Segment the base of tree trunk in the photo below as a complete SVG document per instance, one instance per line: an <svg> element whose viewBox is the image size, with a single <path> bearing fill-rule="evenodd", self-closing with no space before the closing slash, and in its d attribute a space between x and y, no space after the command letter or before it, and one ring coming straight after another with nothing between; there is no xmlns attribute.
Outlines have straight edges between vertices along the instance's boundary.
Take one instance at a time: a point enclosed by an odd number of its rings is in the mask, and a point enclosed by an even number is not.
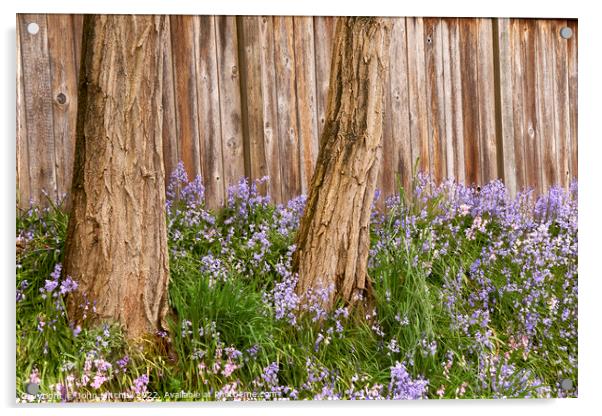
<svg viewBox="0 0 602 416"><path fill-rule="evenodd" d="M331 308L337 298L349 304L361 299L370 299L371 287L367 273L367 266L370 243L370 220L377 179L381 149L386 71L388 67L388 52L390 25L387 18L345 17L338 20L336 32L326 121L315 171L311 184L307 204L301 221L296 243L297 247L292 263L299 276L298 292L303 295L308 289L331 288L325 307Z"/></svg>
<svg viewBox="0 0 602 416"><path fill-rule="evenodd" d="M164 320L168 309L167 292L169 273L165 208L165 194L162 137L162 51L166 44L166 16L98 15L85 15L83 28L82 61L79 85L77 132L70 216L65 249L64 272L78 282L79 288L68 298L68 315L73 322L81 323L86 315L96 321L120 322L129 338L141 337L166 328ZM83 307L89 302L87 311Z"/></svg>

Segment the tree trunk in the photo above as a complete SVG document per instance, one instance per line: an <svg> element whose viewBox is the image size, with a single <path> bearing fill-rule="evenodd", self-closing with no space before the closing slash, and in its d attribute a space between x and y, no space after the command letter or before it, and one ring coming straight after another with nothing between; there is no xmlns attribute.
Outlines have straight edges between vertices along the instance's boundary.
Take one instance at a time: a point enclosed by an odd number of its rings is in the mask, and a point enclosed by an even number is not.
<svg viewBox="0 0 602 416"><path fill-rule="evenodd" d="M358 17L338 18L332 60L326 122L321 139L321 145L305 209L297 236L297 248L293 260L293 267L299 273L298 294L304 294L310 288L334 288L324 306L330 309L337 297L349 303L371 294L367 269L370 240L369 229L370 217L376 185L381 149L386 71L389 60L388 51L390 27L389 19Z"/></svg>
<svg viewBox="0 0 602 416"><path fill-rule="evenodd" d="M83 303L87 300L95 305L97 319L116 321L122 324L129 338L134 338L160 330L167 310L167 288L169 276L165 207L164 170L162 147L162 51L165 46L165 16L85 15L79 88L76 146L72 190L72 204L67 234L64 272L78 282L79 288L68 300L68 313L73 322L81 322L84 317Z"/></svg>

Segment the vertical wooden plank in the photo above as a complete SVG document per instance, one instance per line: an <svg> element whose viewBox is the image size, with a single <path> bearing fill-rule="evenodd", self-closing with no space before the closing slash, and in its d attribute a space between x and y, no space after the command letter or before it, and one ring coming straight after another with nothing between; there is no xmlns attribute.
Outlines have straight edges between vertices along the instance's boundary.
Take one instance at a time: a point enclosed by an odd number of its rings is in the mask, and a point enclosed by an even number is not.
<svg viewBox="0 0 602 416"><path fill-rule="evenodd" d="M482 168L481 172L483 184L498 178L497 155L497 142L495 120L495 90L493 54L493 44L492 19L486 19L476 19L477 31L477 53L476 57L477 65L477 98L479 114L479 126L480 138L479 145L481 149L481 158L479 162Z"/></svg>
<svg viewBox="0 0 602 416"><path fill-rule="evenodd" d="M512 110L513 130L508 133L513 135L514 147L514 170L516 178L516 190L521 191L529 186L527 164L527 159L525 154L530 137L525 114L525 100L524 96L525 74L525 69L523 64L524 56L521 41L524 29L520 19L511 19L509 23L510 38L511 68L510 72L511 78L511 87L508 87L512 102Z"/></svg>
<svg viewBox="0 0 602 416"><path fill-rule="evenodd" d="M553 93L553 81L552 77L553 65L550 48L553 46L549 44L550 34L550 21L538 20L535 23L535 52L536 72L535 76L536 88L536 108L538 121L537 126L540 155L539 161L542 174L541 181L541 189L544 193L551 185L557 183L558 162L555 135L554 112L555 103Z"/></svg>
<svg viewBox="0 0 602 416"><path fill-rule="evenodd" d="M198 36L198 24L194 20L198 20L198 16L185 16L175 15L170 17L170 22L172 50L175 103L177 140L179 144L180 153L179 155L186 169L188 176L191 180L197 176L202 174L200 161L198 112L197 79L195 54L193 49L194 43L194 38Z"/></svg>
<svg viewBox="0 0 602 416"><path fill-rule="evenodd" d="M558 184L566 188L569 183L570 177L569 163L570 151L570 139L569 97L567 50L567 41L560 36L561 29L567 25L566 20L552 20L550 23L550 48L552 56L553 72L552 81L553 79L554 108L555 112L554 117L554 123L556 144L558 163L558 172L557 176Z"/></svg>
<svg viewBox="0 0 602 416"><path fill-rule="evenodd" d="M315 16L314 21L315 62L316 80L316 85L318 121L318 134L321 138L326 116L326 109L329 84L330 70L332 55L333 41L335 26L335 17L321 17Z"/></svg>
<svg viewBox="0 0 602 416"><path fill-rule="evenodd" d="M259 32L261 72L262 109L263 117L263 131L265 158L270 179L269 184L269 192L271 197L275 203L280 203L285 202L282 193L280 151L278 131L278 122L276 84L276 77L274 59L274 45L273 22L272 17L263 16L259 18Z"/></svg>
<svg viewBox="0 0 602 416"><path fill-rule="evenodd" d="M443 20L447 33L448 41L448 49L444 49L444 60L449 54L449 81L451 94L450 101L450 106L451 118L447 118L447 123L451 125L451 136L452 134L451 146L453 146L453 176L461 183L466 183L466 173L464 157L464 127L463 108L462 71L460 49L460 27L458 18L447 18Z"/></svg>
<svg viewBox="0 0 602 416"><path fill-rule="evenodd" d="M265 157L263 122L263 101L261 79L261 68L259 30L259 18L254 16L244 16L238 18L240 56L242 57L241 64L241 95L242 105L244 146L248 160L250 178L254 180L269 175ZM262 184L261 193L265 192L268 184Z"/></svg>
<svg viewBox="0 0 602 416"><path fill-rule="evenodd" d="M391 71L386 71L384 83L385 87L383 92L384 96L383 127L381 143L379 150L378 161L378 169L376 187L377 192L380 193L379 198L376 202L376 206L379 210L384 208L384 199L394 193L395 166L390 153L393 149L393 136L391 108L392 107L391 84ZM385 153L389 154L385 160ZM389 64L391 66L391 59Z"/></svg>
<svg viewBox="0 0 602 416"><path fill-rule="evenodd" d="M539 156L540 156L538 138L539 133L537 109L537 105L535 97L537 93L536 84L536 60L535 41L537 34L536 21L528 19L520 19L519 31L521 38L520 46L521 56L521 66L524 70L524 74L521 87L523 94L523 102L522 111L524 123L523 131L526 133L523 138L525 145L524 149L526 186L539 192L541 191L541 174Z"/></svg>
<svg viewBox="0 0 602 416"><path fill-rule="evenodd" d="M418 159L420 160L418 169L425 172L429 170L429 147L427 113L425 62L423 38L423 18L406 18L407 52L408 74L408 87L409 109L412 156L412 165Z"/></svg>
<svg viewBox="0 0 602 416"><path fill-rule="evenodd" d="M166 19L166 27L167 47L162 51L163 65L163 70L162 79L163 87L162 98L163 116L162 135L163 145L164 167L166 178L166 185L168 185L171 174L175 170L179 160L177 134L177 121L175 103L175 94L174 73L172 51L173 50L171 40L170 19Z"/></svg>
<svg viewBox="0 0 602 416"><path fill-rule="evenodd" d="M76 69L76 75L79 77L81 58L81 46L83 34L83 14L71 14L72 24L72 36L74 48Z"/></svg>
<svg viewBox="0 0 602 416"><path fill-rule="evenodd" d="M387 169L392 170L391 178L394 182L390 185L396 193L400 184L407 195L411 192L412 174L412 156L408 96L408 75L405 18L394 18L391 31L390 56L390 86L391 104L389 108L392 128L391 143L385 141L383 145L383 162Z"/></svg>
<svg viewBox="0 0 602 416"><path fill-rule="evenodd" d="M436 146L440 165L437 171L439 182L450 177L447 173L448 171L448 155L447 153L449 137L447 133L447 116L446 97L447 93L445 81L445 64L443 61L443 23L442 19L437 19L437 24L435 27L433 42L433 48L435 60L435 72L437 76L435 80L435 89L437 92L437 117L436 121L438 126L439 140L438 146Z"/></svg>
<svg viewBox="0 0 602 416"><path fill-rule="evenodd" d="M499 55L497 58L499 61L500 115L501 119L502 149L504 165L504 182L506 187L511 195L515 195L517 190L517 181L518 173L521 169L521 160L516 158L516 152L514 144L514 115L513 98L514 94L513 81L513 74L515 70L519 71L522 69L513 67L513 52L515 51L510 26L510 19L505 18L497 19L497 26L498 30L496 34L498 41Z"/></svg>
<svg viewBox="0 0 602 416"><path fill-rule="evenodd" d="M51 199L56 200L57 196L53 118L50 69L48 46L46 15L26 14L18 15L21 43L24 95L24 109L27 128L27 135L30 169L30 176L31 196L34 203L43 205L47 203L44 193ZM28 33L27 26L31 23L36 23L40 30L34 34Z"/></svg>
<svg viewBox="0 0 602 416"><path fill-rule="evenodd" d="M300 194L302 190L300 178L299 138L298 127L296 119L295 74L294 34L292 17L273 16L274 42L277 99L278 111L278 137L280 148L282 193L283 198L287 200Z"/></svg>
<svg viewBox="0 0 602 416"><path fill-rule="evenodd" d="M444 106L445 94L444 89L443 60L441 29L441 22L439 18L428 18L424 20L424 36L423 40L425 53L426 81L426 85L428 101L427 107L429 140L430 170L435 180L439 182L445 177L446 169L445 130L445 111Z"/></svg>
<svg viewBox="0 0 602 416"><path fill-rule="evenodd" d="M577 20L569 20L567 23L568 27L572 29L573 34L571 38L567 40L568 77L569 93L569 111L570 133L570 156L569 160L570 172L570 176L571 180L578 178L578 116L578 93L577 89L578 83L578 55L577 51L578 41L578 24Z"/></svg>
<svg viewBox="0 0 602 416"><path fill-rule="evenodd" d="M296 16L293 18L294 32L295 72L299 141L301 188L302 194L307 194L309 186L313 173L319 149L317 102L314 42L314 36L313 17Z"/></svg>
<svg viewBox="0 0 602 416"><path fill-rule="evenodd" d="M201 167L205 187L207 204L211 208L219 207L224 203L225 187L223 159L220 102L220 94L218 74L215 20L215 16L199 16L199 34L196 44L197 77L196 86L199 93L198 120L201 127L200 131Z"/></svg>
<svg viewBox="0 0 602 416"><path fill-rule="evenodd" d="M24 89L23 70L21 54L21 35L19 18L17 16L16 43L16 73L17 77L16 92L16 153L17 175L16 179L18 188L17 193L18 207L24 210L28 208L31 195L30 180L30 170L27 138L26 113L24 98Z"/></svg>
<svg viewBox="0 0 602 416"><path fill-rule="evenodd" d="M48 47L50 62L51 86L51 93L53 108L53 119L55 150L57 189L59 200L70 191L74 156L76 119L77 113L77 69L74 43L71 37L74 34L71 15L47 14Z"/></svg>
<svg viewBox="0 0 602 416"><path fill-rule="evenodd" d="M235 16L215 16L215 27L220 106L222 139L222 148L224 172L224 179L226 187L237 184L245 175L242 123L238 54L237 28Z"/></svg>
<svg viewBox="0 0 602 416"><path fill-rule="evenodd" d="M479 164L481 160L479 143L480 135L478 94L478 87L477 42L478 30L476 21L473 19L459 19L458 23L460 54L461 80L462 98L464 165L466 183L470 185L482 185L482 178Z"/></svg>
<svg viewBox="0 0 602 416"><path fill-rule="evenodd" d="M456 164L455 160L454 137L454 118L452 88L452 67L450 45L449 20L444 19L440 19L441 64L442 68L443 95L444 127L444 148L446 164L445 176L448 178L456 178L455 173Z"/></svg>

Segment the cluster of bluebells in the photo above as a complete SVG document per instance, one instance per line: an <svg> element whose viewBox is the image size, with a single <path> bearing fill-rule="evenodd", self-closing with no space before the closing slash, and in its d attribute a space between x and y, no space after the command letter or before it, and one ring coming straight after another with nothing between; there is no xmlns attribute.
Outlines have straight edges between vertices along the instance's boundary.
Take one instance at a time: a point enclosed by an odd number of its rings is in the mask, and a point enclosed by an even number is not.
<svg viewBox="0 0 602 416"><path fill-rule="evenodd" d="M389 198L385 204L384 214L375 210L372 216L373 239L369 261L373 268L382 256L405 252L410 258L409 266L422 272L428 279L441 279L441 300L449 317L450 329L467 340L464 360L478 372L480 382L470 386L466 383L448 392L446 397L463 397L469 387L474 393L498 397L520 397L560 395L559 390L542 385L539 379L513 362L515 356L525 359L532 353L546 360L558 360L559 377L576 377L577 315L577 187L575 182L568 190L555 187L537 199L530 190L511 198L501 181L494 181L480 188L468 187L449 180L437 185L429 176L418 174L412 196L413 202L410 206L398 197ZM276 276L275 284L264 293L264 302L276 319L297 328L303 328L302 316L319 325L315 336L313 352L317 354L344 331L344 320L348 312L327 313L322 307L333 288L320 288L299 296L297 289L298 277L290 270L294 244L274 251L275 241L288 241L298 225L305 200L302 196L285 206L280 206L258 223L253 220L269 209L268 198L258 194L257 185L243 181L229 189L223 226L209 220L204 234L216 239L218 249L202 258L202 268L217 280L246 273L271 273ZM390 386L365 384L348 396L341 392L327 394L334 384L322 385L323 397L419 398L427 396L428 380L421 378L413 379L407 371L414 363L414 355L406 354L407 362L392 366ZM403 358L401 345L393 333L388 339L375 311L367 318L376 337L382 340L379 350L393 357ZM415 349L423 359L437 359L445 350L439 351L437 342L431 334L416 341ZM506 347L501 359L493 340L494 331L505 343ZM410 323L407 314L397 314L395 321L401 330ZM559 349L565 359L553 358L549 345ZM446 390L443 384L434 394L442 396ZM474 246L474 253L469 256L463 251ZM388 291L384 297L390 303L393 295ZM373 274L375 285L379 284L379 274ZM501 367L492 377L491 370L497 366ZM453 258L462 258L464 262L447 261ZM265 370L272 374L275 367ZM257 383L268 383L264 378Z"/></svg>
<svg viewBox="0 0 602 416"><path fill-rule="evenodd" d="M115 359L108 359L107 354L114 354L113 346L108 343L114 335L109 333L108 326L104 325L100 334L96 339L95 345L84 354L83 362L67 360L61 364L59 381L49 385L49 391L43 395L24 394L17 400L21 402L34 402L57 401L67 402L88 401L92 396L101 401L126 401L149 400L148 387L150 380L149 374L136 374L131 368L131 359L127 354ZM38 368L33 368L28 381L39 385L45 385L40 379ZM116 389L115 382L120 387ZM114 393L119 390L119 394Z"/></svg>
<svg viewBox="0 0 602 416"><path fill-rule="evenodd" d="M390 378L388 385L384 385L379 383L369 383L369 377L366 375L354 375L351 379L350 384L350 388L346 390L344 398L355 400L418 400L427 398L429 381L421 377L412 377L408 370L406 362L397 362L389 368Z"/></svg>
<svg viewBox="0 0 602 416"><path fill-rule="evenodd" d="M543 386L541 381L528 369L519 369L516 364L510 363L510 353L502 357L494 353L482 353L479 362L479 368L478 377L481 389L490 393L493 398L523 397L527 398L532 397L551 397L551 388L548 386Z"/></svg>
<svg viewBox="0 0 602 416"><path fill-rule="evenodd" d="M82 368L77 372L76 363L68 361L63 364L62 369L65 375L64 382L58 383L52 386L53 390L60 395L62 401L77 401L82 392L87 391L100 392L115 375L114 365L110 362L101 354L98 351L92 350L85 354L85 359Z"/></svg>
<svg viewBox="0 0 602 416"><path fill-rule="evenodd" d="M64 297L78 288L78 284L69 276L62 276L62 265L57 263L47 279L43 280L43 285L39 288L37 293L29 290L32 302L36 302L46 307L37 315L36 328L39 333L51 332L56 331L58 326L66 320L66 315ZM18 304L27 298L25 291L30 287L29 280L22 280L17 287L16 299ZM46 347L43 353L47 353Z"/></svg>
<svg viewBox="0 0 602 416"><path fill-rule="evenodd" d="M353 324L348 307L337 306L330 312L324 308L333 294L334 286L314 288L301 295L298 291L298 277L292 270L293 240L306 202L303 195L277 207L261 191L268 178L252 182L244 179L228 189L220 211L209 208L200 176L190 182L181 162L168 183L166 204L171 261L191 257L211 287L232 279L250 279L254 276L270 276L262 290L264 312L281 330L302 333L309 327L313 329L300 382L293 386L285 382L287 364L266 357L262 344L238 346L225 343L215 321L193 322L181 316L177 335L186 346L185 360L192 363L197 380L218 400L349 399L423 399L429 397L559 397L566 393L523 364L531 358L551 363L557 379L577 379L577 184L572 184L568 190L554 187L538 198L529 190L512 198L499 180L479 188L467 187L450 180L437 184L426 175L417 176L411 205L398 197L386 199L384 210L373 209L372 240L369 259L370 275L376 292L381 291L384 302L365 313L365 322L376 342L376 353L385 357L381 380L359 371L350 380L342 379L337 368L330 368L320 361L334 344L340 349ZM438 288L437 293L450 332L463 341L462 350L449 351L446 340L427 330L411 342L404 335L428 320L412 309L397 310L388 322L383 309L396 307L401 303L399 288L385 287L383 275L378 273L378 263L390 257L402 258L401 269L411 269L422 276L427 284ZM64 381L53 386L65 400L77 400L78 392L87 389L102 392L117 375L132 372L130 356L123 355L110 362L110 334L106 327L97 336L79 371L68 367ZM62 274L59 263L49 277L42 282L36 295L53 306L58 316L64 316L63 297L78 289L77 282ZM138 372L130 374L127 390L134 396L145 395L154 376ZM56 325L58 317L45 313L38 316L37 330L43 332ZM423 362L435 362L439 372L436 386L429 381L432 375L415 369ZM31 282L22 279L17 285L16 302L21 303L29 297ZM472 371L473 379L454 384L452 371ZM19 230L18 239L25 245L35 240L31 231ZM160 333L169 340L175 334ZM75 337L82 328L74 327Z"/></svg>
<svg viewBox="0 0 602 416"><path fill-rule="evenodd" d="M29 250L36 250L53 251L57 254L61 251L57 248L62 244L62 235L60 222L48 219L52 213L52 207L47 207L43 208L36 205L34 201L30 201L30 207L24 212L19 213L17 218L18 222L17 226L16 245L17 249L16 268L21 269L22 255ZM63 194L62 200L66 199Z"/></svg>
<svg viewBox="0 0 602 416"><path fill-rule="evenodd" d="M50 279L46 279L44 287L39 289L42 298L44 299L48 296L55 298L66 295L74 291L78 288L78 284L70 276L66 276L61 280L61 275L62 267L61 263L57 263L53 271L50 275Z"/></svg>
<svg viewBox="0 0 602 416"><path fill-rule="evenodd" d="M532 354L557 368L559 377L576 379L577 363L577 185L575 181L568 189L553 187L545 194L536 198L532 191L525 191L512 198L500 181L494 181L480 188L467 187L450 180L437 185L427 175L419 175L413 196L415 204L407 205L397 197L389 199L386 204L387 211L393 215L377 217L373 225L377 238L371 249L371 262L378 262L381 255L402 250L412 254L411 266L423 272L427 279L442 279L441 301L450 318L450 329L470 341L467 346L467 358L481 369L486 357L497 357L494 334L505 343L505 354L525 360ZM479 389L495 397L514 397L545 396L551 394L533 374L518 369L507 363L496 375L505 379L499 383L484 377ZM422 247L421 252L411 251L416 246ZM559 396L563 393L555 389L552 394Z"/></svg>
<svg viewBox="0 0 602 416"><path fill-rule="evenodd" d="M269 196L262 195L259 190L269 179L265 177L253 182L243 179L228 188L223 208L217 213L209 208L204 197L204 189L199 177L189 183L183 164L181 162L172 175L167 190L168 231L170 239L170 254L175 258L193 253L200 253L199 270L210 276L212 282L222 281L232 276L278 272L275 265L293 251L295 247L283 246L284 242L289 242L298 225L305 201L304 197L295 198L285 205L271 206Z"/></svg>
<svg viewBox="0 0 602 416"><path fill-rule="evenodd" d="M405 364L399 362L393 367L391 367L391 382L389 386L390 399L417 399L426 398L426 394L428 383L428 381L421 378L414 380L407 371Z"/></svg>

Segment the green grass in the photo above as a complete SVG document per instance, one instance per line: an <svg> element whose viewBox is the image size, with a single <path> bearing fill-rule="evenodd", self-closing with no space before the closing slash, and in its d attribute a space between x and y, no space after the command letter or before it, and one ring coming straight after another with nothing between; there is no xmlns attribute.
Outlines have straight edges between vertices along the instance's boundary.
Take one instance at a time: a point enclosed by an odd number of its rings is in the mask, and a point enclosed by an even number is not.
<svg viewBox="0 0 602 416"><path fill-rule="evenodd" d="M166 400L165 393L200 392L203 399L215 398L215 393L236 382L238 391L267 391L272 387L263 378L267 366L278 363L277 381L285 397L292 395L284 386L295 389L292 398L311 398L323 392L349 397L348 389L367 391L380 385L383 397L391 381L391 367L402 361L413 379L424 377L429 380L428 397L494 397L545 394L517 379L528 370L527 381L539 380L554 395L562 394L557 389L558 373L577 381L575 345L562 343L562 333L569 325L558 319L545 334L539 324L531 340L539 347L523 358L524 350L511 347L509 335L522 329L515 304L524 298L520 293L498 294L497 290L508 282L504 270L520 285L522 264L510 256L501 256L487 265L486 274L493 288L488 299L496 302L485 328L470 323L465 329L457 326L446 302L452 292L457 298L453 312L468 317L480 308L471 306L471 296L483 289L477 278L469 274L472 266L495 241L504 241L508 232L498 219L484 214L482 218L491 221L484 232L477 231L473 240L464 235L474 222L470 215L457 215L443 222L437 220L443 211L443 195L436 195L426 201L395 205L387 217L373 226L370 275L374 289L374 310L351 309L348 318L332 315L313 321L311 312L297 313L296 325L278 317L269 296L283 278L277 266L287 267L295 227L284 233L277 228L284 209L260 203L239 215L240 201L191 225L183 214L188 207L170 211L169 241L171 254L169 296L171 309L168 348L153 337L128 344L118 326L112 323L86 328L76 337L66 317L57 312L55 302L62 302L62 297L41 299L40 292L62 255L68 217L57 208L20 215L17 220L17 235L32 234L17 260L17 289L27 280L23 300L17 302L17 394L20 398L33 370L38 369L43 393L51 393L57 384L77 383L83 374L97 375L97 370L86 369L86 356L91 352L113 364L100 388L73 385L72 390L81 393L131 391L140 375L149 375L147 390L156 399ZM546 302L550 296L568 297L563 276L571 271L577 259L568 256L565 261L547 267L555 278L544 298L533 303L533 310L547 317ZM514 368L508 386L501 388L484 376L492 365L499 375L505 362ZM205 256L219 259L224 274L218 279L204 268ZM263 226L270 249L255 260L260 244L252 241ZM491 347L484 347L474 340L487 330ZM410 219L414 221L407 236L397 221ZM37 329L40 321L54 321L54 328ZM116 362L127 355L130 359L124 372ZM242 355L229 359L227 348L235 348ZM223 371L228 364L237 366L230 375ZM460 275L457 292L448 289ZM552 224L551 233L566 233ZM256 355L247 351L257 348Z"/></svg>

